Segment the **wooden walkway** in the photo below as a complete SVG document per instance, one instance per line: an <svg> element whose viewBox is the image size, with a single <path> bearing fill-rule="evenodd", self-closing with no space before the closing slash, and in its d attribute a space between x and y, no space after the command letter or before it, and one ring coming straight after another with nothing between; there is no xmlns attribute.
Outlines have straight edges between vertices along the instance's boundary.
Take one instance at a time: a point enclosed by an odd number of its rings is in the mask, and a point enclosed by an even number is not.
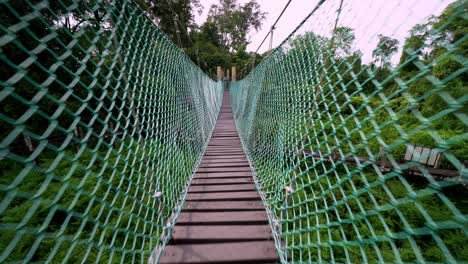
<svg viewBox="0 0 468 264"><path fill-rule="evenodd" d="M163 264L176 263L276 263L278 259L277 253L271 233L266 212L259 195L255 187L249 165L236 130L229 100L229 92L225 91L220 115L218 119L211 139L202 161L190 186L185 205L177 221L170 241L164 250L159 263Z"/></svg>

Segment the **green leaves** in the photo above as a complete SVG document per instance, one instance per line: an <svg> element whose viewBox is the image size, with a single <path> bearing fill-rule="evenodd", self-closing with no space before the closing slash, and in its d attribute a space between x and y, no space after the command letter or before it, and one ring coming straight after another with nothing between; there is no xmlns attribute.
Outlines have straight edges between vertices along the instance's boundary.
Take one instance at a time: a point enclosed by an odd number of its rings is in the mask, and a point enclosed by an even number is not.
<svg viewBox="0 0 468 264"><path fill-rule="evenodd" d="M220 0L219 4L215 4L210 7L207 22L215 25L218 34L219 34L222 46L229 51L238 51L247 44L247 35L252 30L259 30L266 13L260 11L260 5L255 0L251 0L243 5L238 4L236 0Z"/></svg>
<svg viewBox="0 0 468 264"><path fill-rule="evenodd" d="M464 41L453 42L450 31L462 23L461 8L450 5L441 17L434 17L427 23L415 26L406 42L399 65L391 65L390 60L398 49L398 41L380 34L379 43L373 54L379 66L363 64L359 51L353 52L354 29L338 26L330 38L311 32L295 35L271 54L244 79L232 85L231 94L234 115L241 138L255 169L260 186L264 187L265 199L273 219L282 225L276 236L283 243L279 253L291 263L361 263L466 262L466 229L467 218L465 165L468 154L466 68L463 63ZM442 162L438 168L405 159L409 145L437 148L442 154ZM313 17L307 22L315 26L323 21ZM432 26L438 21L446 21L436 29ZM297 28L297 32L304 32L308 28ZM331 9L322 11L327 14L335 11Z"/></svg>

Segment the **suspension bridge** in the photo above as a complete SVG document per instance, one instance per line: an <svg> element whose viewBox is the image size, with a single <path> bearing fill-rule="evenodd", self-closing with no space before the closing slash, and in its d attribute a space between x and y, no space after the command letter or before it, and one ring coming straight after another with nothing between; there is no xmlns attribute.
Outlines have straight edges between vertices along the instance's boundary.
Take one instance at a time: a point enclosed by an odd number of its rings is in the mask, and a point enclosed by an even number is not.
<svg viewBox="0 0 468 264"><path fill-rule="evenodd" d="M404 47L398 65L384 64L380 67L362 62L360 56L343 51L337 29L343 16L353 8L342 1L318 1L305 18L278 47L270 49L265 59L239 81L212 80L160 30L138 1L0 1L0 87L0 263L462 263L468 261L467 155L468 133L466 74L466 1L456 1L446 7L444 12L427 24L427 32L416 36ZM428 44L414 46L423 36ZM270 37L284 10L269 31Z"/></svg>

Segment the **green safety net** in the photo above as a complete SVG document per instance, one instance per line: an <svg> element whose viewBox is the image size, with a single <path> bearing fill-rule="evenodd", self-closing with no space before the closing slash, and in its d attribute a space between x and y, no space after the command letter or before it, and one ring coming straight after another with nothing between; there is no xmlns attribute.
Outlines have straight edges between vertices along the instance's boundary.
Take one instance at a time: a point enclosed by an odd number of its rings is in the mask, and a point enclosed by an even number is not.
<svg viewBox="0 0 468 264"><path fill-rule="evenodd" d="M220 109L223 89L222 83L212 81L178 48L155 25L152 19L133 1L107 0L92 0L82 1L0 0L0 217L0 263L146 263L153 249L157 252L167 241L184 199L187 186L206 146Z"/></svg>
<svg viewBox="0 0 468 264"><path fill-rule="evenodd" d="M397 33L405 28L404 22L433 1L343 1L317 1L317 5L306 19L244 79L231 85L230 94L236 125L255 174L256 182L268 211L281 261L291 263L457 263L468 262L468 175L467 171L468 149L468 75L467 70L468 30L467 1L446 2L437 7L442 10L412 29L403 41L399 40L400 51L389 52L393 39L377 35L381 29ZM366 11L366 3L374 13ZM394 59L389 58L388 53L394 53ZM400 18L407 11L409 16Z"/></svg>

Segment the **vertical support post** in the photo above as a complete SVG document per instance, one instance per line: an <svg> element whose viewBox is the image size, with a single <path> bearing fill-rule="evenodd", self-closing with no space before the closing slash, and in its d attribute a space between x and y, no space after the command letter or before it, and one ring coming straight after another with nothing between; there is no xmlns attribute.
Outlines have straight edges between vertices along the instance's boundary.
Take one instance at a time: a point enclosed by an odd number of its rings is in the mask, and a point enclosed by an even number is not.
<svg viewBox="0 0 468 264"><path fill-rule="evenodd" d="M272 51L273 41L273 35L275 28L273 25L270 30L270 37L269 50L270 55Z"/></svg>
<svg viewBox="0 0 468 264"><path fill-rule="evenodd" d="M217 66L217 80L220 81L223 79L223 75L222 71L221 66Z"/></svg>
<svg viewBox="0 0 468 264"><path fill-rule="evenodd" d="M236 68L234 65L231 69L231 76L232 74L231 78L231 81L236 81Z"/></svg>

